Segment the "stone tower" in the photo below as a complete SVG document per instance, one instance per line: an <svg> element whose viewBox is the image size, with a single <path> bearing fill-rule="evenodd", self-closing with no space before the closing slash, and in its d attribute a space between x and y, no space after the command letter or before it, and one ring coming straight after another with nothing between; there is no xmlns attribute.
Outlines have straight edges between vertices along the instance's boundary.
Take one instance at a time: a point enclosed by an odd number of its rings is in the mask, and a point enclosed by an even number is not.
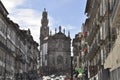
<svg viewBox="0 0 120 80"><path fill-rule="evenodd" d="M44 10L42 14L41 24L40 31L40 62L41 66L46 66L47 64L46 62L46 64L44 63L48 60L44 57L47 55L47 49L44 48L47 48L47 38L49 37L49 33L48 20L47 15L48 17L45 7Z"/></svg>
<svg viewBox="0 0 120 80"><path fill-rule="evenodd" d="M44 42L44 39L49 36L49 32L48 21L46 9L44 7L44 10L42 14L41 24L40 33L40 44L41 46Z"/></svg>

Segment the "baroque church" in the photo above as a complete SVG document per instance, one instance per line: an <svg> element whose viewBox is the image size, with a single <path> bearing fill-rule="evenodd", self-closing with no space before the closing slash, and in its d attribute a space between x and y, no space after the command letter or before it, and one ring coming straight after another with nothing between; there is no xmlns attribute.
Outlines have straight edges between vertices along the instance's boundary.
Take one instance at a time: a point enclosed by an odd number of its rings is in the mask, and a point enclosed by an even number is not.
<svg viewBox="0 0 120 80"><path fill-rule="evenodd" d="M54 74L63 74L70 73L71 67L71 44L70 33L69 31L67 36L65 33L65 31L64 29L62 33L62 29L60 25L59 27L59 31L57 32L56 28L55 30L55 34L52 34L49 29L48 22L49 22L47 17L48 17L46 9L45 8L42 14L41 24L40 31L40 52L41 60L42 72L47 75Z"/></svg>

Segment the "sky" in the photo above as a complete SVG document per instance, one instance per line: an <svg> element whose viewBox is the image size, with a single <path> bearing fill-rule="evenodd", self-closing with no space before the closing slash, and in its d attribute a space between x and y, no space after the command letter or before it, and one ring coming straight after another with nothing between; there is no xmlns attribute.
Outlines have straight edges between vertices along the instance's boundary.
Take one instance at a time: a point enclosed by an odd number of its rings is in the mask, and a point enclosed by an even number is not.
<svg viewBox="0 0 120 80"><path fill-rule="evenodd" d="M74 38L75 34L76 34L81 31L81 27L82 25L85 21L86 17L85 13L86 1L88 0L1 0L5 7L9 13L8 17L20 26L20 29L28 30L28 28L29 28L34 39L36 41L39 43L39 39L41 23L42 13L44 10L45 7L48 13L49 24L48 25L53 34L54 34L54 31L56 27L58 32L58 26L62 26L63 27L61 28L66 30L66 36L68 33L68 31L70 31L71 39Z"/></svg>

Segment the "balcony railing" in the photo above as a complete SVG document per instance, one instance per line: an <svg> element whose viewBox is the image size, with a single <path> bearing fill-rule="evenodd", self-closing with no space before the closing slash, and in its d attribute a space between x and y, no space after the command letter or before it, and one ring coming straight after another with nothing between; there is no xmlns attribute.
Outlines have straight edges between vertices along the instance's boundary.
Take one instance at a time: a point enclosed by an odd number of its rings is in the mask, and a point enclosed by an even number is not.
<svg viewBox="0 0 120 80"><path fill-rule="evenodd" d="M93 51L96 52L98 51L99 47L99 45L95 42L93 46Z"/></svg>
<svg viewBox="0 0 120 80"><path fill-rule="evenodd" d="M93 40L94 36L93 31L94 29L93 26L89 34L86 39L86 43L87 41L90 46Z"/></svg>
<svg viewBox="0 0 120 80"><path fill-rule="evenodd" d="M99 46L97 42L93 43L93 44L90 49L88 53L86 54L85 59L89 59L88 60L92 58L97 52L100 46Z"/></svg>
<svg viewBox="0 0 120 80"><path fill-rule="evenodd" d="M86 39L86 43L87 41L89 45L93 42L92 41L96 34L99 28L99 26L97 25L93 25L91 29L89 34Z"/></svg>
<svg viewBox="0 0 120 80"><path fill-rule="evenodd" d="M115 4L113 5L112 14L112 18L111 16L113 22L114 19L117 11L118 9L119 11L118 7L120 6L120 0L115 0Z"/></svg>
<svg viewBox="0 0 120 80"><path fill-rule="evenodd" d="M95 18L95 14L97 13L97 10L99 6L100 0L92 0L91 8L90 12L91 11L90 13L92 18Z"/></svg>
<svg viewBox="0 0 120 80"><path fill-rule="evenodd" d="M14 52L12 51L5 45L0 41L0 47L1 47L7 51L7 52L12 53Z"/></svg>

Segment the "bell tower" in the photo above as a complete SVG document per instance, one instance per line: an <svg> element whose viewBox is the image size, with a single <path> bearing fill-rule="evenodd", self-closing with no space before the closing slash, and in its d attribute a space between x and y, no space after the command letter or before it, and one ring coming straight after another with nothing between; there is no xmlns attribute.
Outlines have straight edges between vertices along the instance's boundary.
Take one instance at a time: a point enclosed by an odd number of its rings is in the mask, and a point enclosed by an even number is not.
<svg viewBox="0 0 120 80"><path fill-rule="evenodd" d="M42 45L44 41L45 38L48 37L49 37L49 31L48 22L46 9L44 7L44 10L42 14L41 24L40 33L40 45Z"/></svg>

